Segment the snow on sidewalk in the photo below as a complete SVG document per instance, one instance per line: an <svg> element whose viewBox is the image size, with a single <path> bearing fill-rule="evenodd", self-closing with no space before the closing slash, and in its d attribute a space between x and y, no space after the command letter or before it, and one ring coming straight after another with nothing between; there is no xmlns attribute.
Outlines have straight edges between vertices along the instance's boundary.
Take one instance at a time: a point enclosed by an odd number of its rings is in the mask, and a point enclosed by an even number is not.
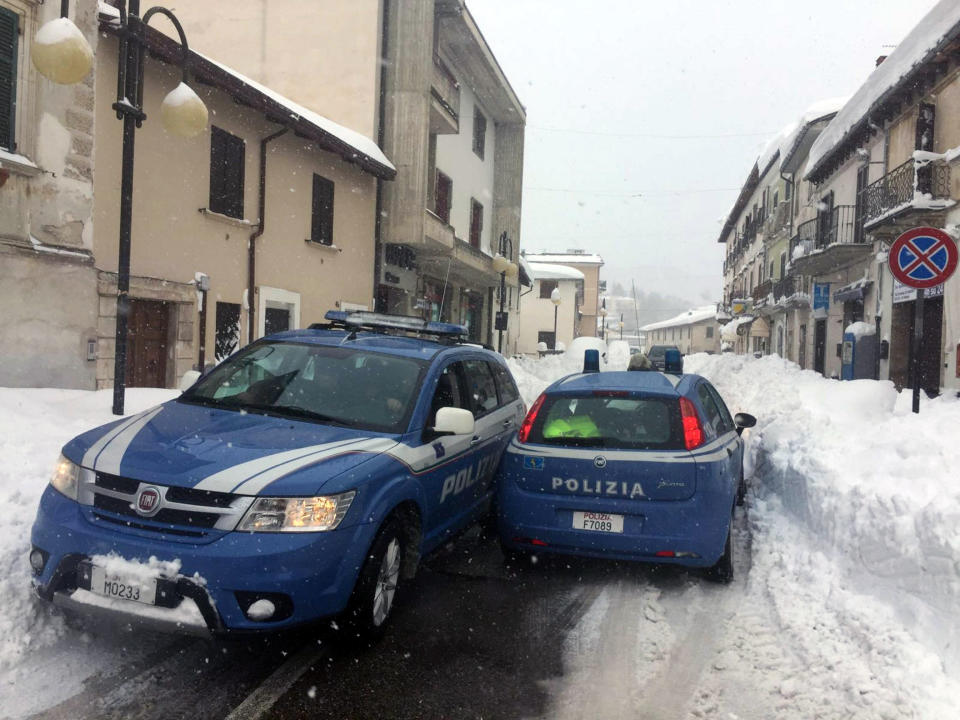
<svg viewBox="0 0 960 720"><path fill-rule="evenodd" d="M808 530L813 540L840 562L844 574L836 580L887 604L913 636L941 657L947 674L960 678L960 483L956 479L960 450L953 428L960 427L960 401L948 396L923 402L919 416L910 412L910 392L897 393L891 383L866 380L847 382L832 381L773 355L759 359L731 355L687 357L685 370L702 374L714 382L734 412L743 411L757 415L758 425L749 433L747 474L754 477L755 491Z"/></svg>
<svg viewBox="0 0 960 720"><path fill-rule="evenodd" d="M0 499L0 643L0 669L8 668L19 662L26 652L54 644L65 630L61 617L45 605L35 601L30 585L30 570L28 560L30 533L39 499L47 485L62 446L77 434L116 419L111 413L112 390L94 392L78 390L0 388ZM177 390L132 389L127 391L125 411L129 414L136 413L176 396Z"/></svg>

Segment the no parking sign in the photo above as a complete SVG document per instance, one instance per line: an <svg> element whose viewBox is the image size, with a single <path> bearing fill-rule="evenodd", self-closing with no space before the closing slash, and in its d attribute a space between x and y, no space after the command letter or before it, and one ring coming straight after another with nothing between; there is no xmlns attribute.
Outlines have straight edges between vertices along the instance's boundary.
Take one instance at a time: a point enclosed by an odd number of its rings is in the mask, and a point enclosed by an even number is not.
<svg viewBox="0 0 960 720"><path fill-rule="evenodd" d="M919 413L920 371L920 359L923 335L923 317L924 290L943 284L955 272L958 262L958 251L954 239L942 230L929 227L918 227L904 232L894 242L889 251L888 262L892 274L903 285L916 289L913 336L910 369L913 382L913 413Z"/></svg>
<svg viewBox="0 0 960 720"><path fill-rule="evenodd" d="M941 284L952 275L958 265L958 253L955 241L947 234L941 230L929 227L918 227L905 232L898 237L891 247L888 258L889 266L894 277L903 284L916 289L925 289Z"/></svg>

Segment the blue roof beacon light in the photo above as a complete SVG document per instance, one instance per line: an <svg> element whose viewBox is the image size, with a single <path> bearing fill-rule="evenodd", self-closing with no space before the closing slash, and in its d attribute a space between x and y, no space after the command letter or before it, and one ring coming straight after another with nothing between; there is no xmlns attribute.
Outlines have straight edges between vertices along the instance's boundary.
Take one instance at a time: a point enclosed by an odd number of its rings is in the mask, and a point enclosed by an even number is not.
<svg viewBox="0 0 960 720"><path fill-rule="evenodd" d="M377 330L402 330L410 332L441 336L455 337L468 336L468 331L465 326L451 323L425 321L421 318L417 317L394 315L364 311L341 311L331 310L324 315L325 319L333 323L360 329L367 328Z"/></svg>
<svg viewBox="0 0 960 720"><path fill-rule="evenodd" d="M584 360L583 373L600 373L600 359L599 350L595 349L586 349L584 355Z"/></svg>
<svg viewBox="0 0 960 720"><path fill-rule="evenodd" d="M679 350L674 348L665 350L664 361L664 372L678 375L683 373L683 357Z"/></svg>

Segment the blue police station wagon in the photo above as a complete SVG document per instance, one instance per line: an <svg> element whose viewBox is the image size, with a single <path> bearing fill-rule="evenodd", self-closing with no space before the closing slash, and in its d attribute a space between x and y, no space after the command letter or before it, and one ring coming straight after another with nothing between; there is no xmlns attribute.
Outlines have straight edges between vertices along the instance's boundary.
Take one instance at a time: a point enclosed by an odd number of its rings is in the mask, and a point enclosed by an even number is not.
<svg viewBox="0 0 960 720"><path fill-rule="evenodd" d="M345 611L360 629L376 635L389 617L398 583L413 577L420 557L484 514L492 501L494 474L509 438L524 417L525 407L501 355L460 341L464 327L377 314L330 312L328 324L277 334L253 343L205 375L178 398L143 413L84 433L69 442L42 497L32 534L33 583L41 597L88 612L106 605L108 614L149 607L151 618L182 622L182 605L193 603L203 620L191 629L219 633L283 628Z"/></svg>
<svg viewBox="0 0 960 720"><path fill-rule="evenodd" d="M742 428L755 425L755 418L744 413L732 418L720 395L706 379L694 374L681 374L682 363L677 352L667 359L667 371L586 372L566 377L549 386L533 405L502 460L498 494L500 540L508 557L533 551L640 561L660 562L707 568L710 576L725 582L733 578L731 522L734 507L743 494L743 459Z"/></svg>

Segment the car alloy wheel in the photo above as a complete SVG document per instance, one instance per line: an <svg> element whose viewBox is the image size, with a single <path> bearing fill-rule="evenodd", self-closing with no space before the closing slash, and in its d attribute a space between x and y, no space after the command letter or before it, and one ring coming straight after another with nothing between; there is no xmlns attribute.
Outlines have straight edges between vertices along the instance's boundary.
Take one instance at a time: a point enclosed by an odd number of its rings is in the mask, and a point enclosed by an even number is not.
<svg viewBox="0 0 960 720"><path fill-rule="evenodd" d="M383 556L374 590L373 607L373 626L380 627L385 622L392 608L400 573L400 543L398 538L394 537L389 543Z"/></svg>

